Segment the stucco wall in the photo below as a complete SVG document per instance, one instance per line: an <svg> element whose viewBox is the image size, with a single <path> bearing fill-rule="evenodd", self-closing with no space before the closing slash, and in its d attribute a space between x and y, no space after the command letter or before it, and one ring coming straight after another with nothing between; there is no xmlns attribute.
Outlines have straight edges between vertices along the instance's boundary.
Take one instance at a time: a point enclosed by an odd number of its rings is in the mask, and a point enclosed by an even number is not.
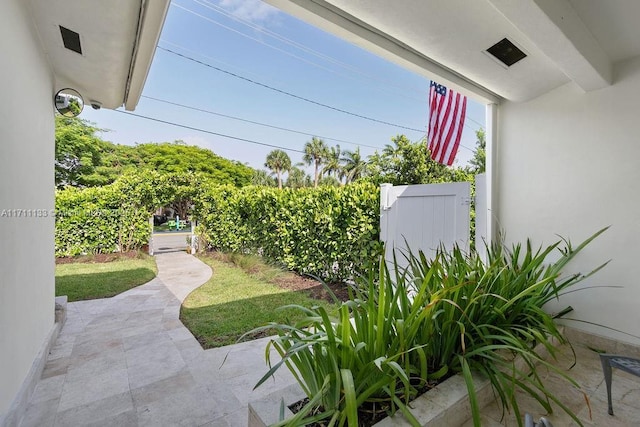
<svg viewBox="0 0 640 427"><path fill-rule="evenodd" d="M524 103L505 103L499 107L497 167L498 177L498 213L499 227L506 232L507 240L516 241L531 237L537 244L554 242L557 233L578 243L602 227L611 225L610 229L598 239L570 266L572 271L585 271L609 259L611 263L584 286L607 285L623 286L623 289L591 289L568 295L565 301L576 309L571 316L624 331L640 337L640 201L640 57L615 65L615 83L610 87L585 94L573 84L568 84L534 100ZM582 323L571 322L572 326L631 342L640 343L639 339Z"/></svg>
<svg viewBox="0 0 640 427"><path fill-rule="evenodd" d="M0 49L3 59L0 74L1 99L0 108L0 425L54 324L54 222L49 212L54 208L54 179L53 175L54 133L52 94L52 79L46 59L42 52L25 2L20 0L3 0L0 4ZM47 217L17 217L16 209L31 209L46 213Z"/></svg>

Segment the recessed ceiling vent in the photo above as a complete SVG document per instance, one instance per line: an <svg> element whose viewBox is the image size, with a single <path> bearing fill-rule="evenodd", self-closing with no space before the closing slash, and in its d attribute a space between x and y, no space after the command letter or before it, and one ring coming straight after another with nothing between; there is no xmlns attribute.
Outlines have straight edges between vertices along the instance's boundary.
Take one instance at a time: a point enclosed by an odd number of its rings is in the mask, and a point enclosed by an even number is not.
<svg viewBox="0 0 640 427"><path fill-rule="evenodd" d="M503 39L487 49L487 52L497 59L503 64L509 67L521 60L527 56L523 51L516 46L509 40L507 38L503 38Z"/></svg>
<svg viewBox="0 0 640 427"><path fill-rule="evenodd" d="M64 47L82 55L82 50L80 40L80 35L76 32L62 26L59 26L61 35L63 41Z"/></svg>

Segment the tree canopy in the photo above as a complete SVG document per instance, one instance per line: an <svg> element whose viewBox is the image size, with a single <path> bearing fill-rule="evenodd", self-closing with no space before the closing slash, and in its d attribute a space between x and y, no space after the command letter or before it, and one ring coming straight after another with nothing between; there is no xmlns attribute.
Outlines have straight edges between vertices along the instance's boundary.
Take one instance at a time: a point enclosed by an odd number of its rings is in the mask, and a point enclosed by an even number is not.
<svg viewBox="0 0 640 427"><path fill-rule="evenodd" d="M252 185L259 186L275 187L277 184L276 179L270 175L268 171L262 169L254 170L251 182Z"/></svg>
<svg viewBox="0 0 640 427"><path fill-rule="evenodd" d="M100 130L91 123L81 119L55 115L55 181L57 186L91 186L95 185L97 171L96 168L101 164L106 143L95 134Z"/></svg>
<svg viewBox="0 0 640 427"><path fill-rule="evenodd" d="M322 139L316 137L312 137L312 140L307 142L304 147L304 151L303 160L309 165L314 164L314 187L317 187L320 177L321 172L320 165L324 163L329 155L329 151L325 143Z"/></svg>
<svg viewBox="0 0 640 427"><path fill-rule="evenodd" d="M296 165L289 170L288 177L285 183L286 187L293 188L302 188L311 186L311 180L309 176L301 169Z"/></svg>
<svg viewBox="0 0 640 427"><path fill-rule="evenodd" d="M133 146L114 144L101 138L96 134L103 131L90 122L77 118L70 118L56 115L55 158L56 186L60 188L67 186L85 187L102 186L113 182L120 176L129 171L154 170L160 173L191 173L200 174L222 184L230 184L238 186L250 185L254 170L239 162L226 159L217 155L210 150L195 146L191 146L181 141L140 144Z"/></svg>
<svg viewBox="0 0 640 427"><path fill-rule="evenodd" d="M473 158L469 162L474 173L477 174L484 173L486 169L486 134L484 129L481 128L476 131L476 136L477 140Z"/></svg>
<svg viewBox="0 0 640 427"><path fill-rule="evenodd" d="M366 172L367 167L367 163L362 157L360 153L360 147L357 147L356 150L352 151L347 150L343 152L343 157L340 158L344 162L344 166L342 168L342 174L346 179L347 183L355 181L363 176Z"/></svg>
<svg viewBox="0 0 640 427"><path fill-rule="evenodd" d="M386 145L381 154L377 152L370 156L366 172L368 179L377 184L385 182L397 185L433 183L452 181L452 169L431 159L428 150L424 141L412 142L404 135L398 135L392 138L392 145Z"/></svg>
<svg viewBox="0 0 640 427"><path fill-rule="evenodd" d="M291 169L291 162L290 158L286 152L282 150L277 149L272 151L268 154L266 159L265 166L274 172L277 176L278 188L282 189L282 173Z"/></svg>

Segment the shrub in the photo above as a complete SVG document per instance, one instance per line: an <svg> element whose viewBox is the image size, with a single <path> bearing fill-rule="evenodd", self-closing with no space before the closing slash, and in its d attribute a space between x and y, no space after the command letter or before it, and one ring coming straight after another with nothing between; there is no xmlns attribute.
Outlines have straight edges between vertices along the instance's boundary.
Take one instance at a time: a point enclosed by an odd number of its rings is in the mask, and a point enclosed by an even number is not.
<svg viewBox="0 0 640 427"><path fill-rule="evenodd" d="M114 183L106 186L81 189L71 187L56 191L55 206L56 210L55 227L55 253L57 257L100 253L123 252L140 248L149 241L150 232L149 219L159 202L157 190L161 187L159 174L154 173L125 175Z"/></svg>
<svg viewBox="0 0 640 427"><path fill-rule="evenodd" d="M189 172L170 174L146 170L139 172L125 174L113 183L102 187L79 188L71 187L56 191L55 252L57 257L100 253L123 252L140 248L149 242L151 230L149 219L156 208L171 204L183 218L207 179L203 174Z"/></svg>
<svg viewBox="0 0 640 427"><path fill-rule="evenodd" d="M545 304L602 267L597 268L586 276L579 274L561 278L561 271L569 261L604 230L600 230L574 249L568 240L561 249L561 241L544 249L533 250L529 242L508 249L500 243L488 249L488 260L484 264L477 254L464 254L458 247L449 252L440 249L432 261L421 254L408 254L409 267L402 272L396 268L390 273L382 260L379 274L372 270L359 279L352 300L341 305L338 318L331 318L323 308L298 308L307 316L294 325L274 324L266 326L277 330L278 336L269 342L282 357L257 384L256 388L284 364L289 368L309 398L309 402L292 420L284 421L283 425L301 425L322 419L331 419L331 425L358 425L358 408L365 405L391 415L399 409L414 426L417 422L410 412L408 404L429 382L460 372L467 383L475 427L481 424L471 372L480 372L490 380L496 395L505 407L513 409L518 419L522 419L515 396L516 388L536 398L549 412L553 401L581 425L574 413L546 389L536 371L541 366L556 371L571 385L579 387L568 375L548 362L537 351L537 343L554 356L553 340L565 341L552 316L541 309ZM560 259L547 264L547 256L558 247L561 251Z"/></svg>
<svg viewBox="0 0 640 427"><path fill-rule="evenodd" d="M203 190L196 201L195 208L199 223L198 233L213 249L259 254L301 273L311 274L330 280L344 280L352 277L356 267L372 259L376 259L381 249L379 241L379 191L374 185L361 183L338 187L322 187L315 189L276 189L264 187L245 187L240 189L210 186Z"/></svg>

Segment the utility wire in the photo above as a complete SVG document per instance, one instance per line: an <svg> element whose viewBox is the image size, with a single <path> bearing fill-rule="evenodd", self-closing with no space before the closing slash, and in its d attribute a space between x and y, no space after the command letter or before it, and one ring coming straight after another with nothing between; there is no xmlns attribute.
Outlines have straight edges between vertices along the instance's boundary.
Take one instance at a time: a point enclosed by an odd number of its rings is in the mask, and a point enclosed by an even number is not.
<svg viewBox="0 0 640 427"><path fill-rule="evenodd" d="M192 106L182 104L162 99L144 95L140 97L183 108L201 112L217 116L231 119L253 124L270 128L307 136L314 136L322 139L345 143L357 146L361 146L375 149L379 149L380 147L364 144L357 143L350 141L320 135L316 133L301 131L283 127L268 124L238 117L224 114Z"/></svg>
<svg viewBox="0 0 640 427"><path fill-rule="evenodd" d="M386 80L380 79L365 72L353 66L288 38L259 25L253 23L246 19L237 16L221 7L214 4L207 0L191 0L194 2L206 8L243 24L255 30L270 36L285 43L353 72L361 75L366 78L389 86L397 89L419 93L423 93L417 89L395 85ZM350 78L353 77L342 74L311 61L269 44L257 38L255 38L236 30L178 4L173 3L171 4L185 11L201 18L211 23L243 36L263 45L269 47L300 60L309 64L339 75ZM485 125L467 116L464 120L469 120L484 129ZM410 96L400 95L411 99L418 100L417 98ZM176 48L181 46L172 43Z"/></svg>
<svg viewBox="0 0 640 427"><path fill-rule="evenodd" d="M276 148L288 151L300 153L304 153L304 151L271 144L247 139L224 134L211 131L203 129L180 124L173 122L168 121L150 117L120 110L112 110L118 113L136 117L169 125L196 131L213 135L231 139L249 143L273 148Z"/></svg>
<svg viewBox="0 0 640 427"><path fill-rule="evenodd" d="M115 112L165 124L209 134L222 137L249 143L274 148L282 149L288 151L300 153L304 153L304 151L252 140L220 133L164 120L137 114L120 110L113 110ZM190 109L218 115L218 114L201 109L167 101L148 96L143 95L141 97L153 100ZM333 139L333 140L367 147L376 149L377 150L383 148L361 144L357 144L347 141ZM241 119L238 119L244 121L278 129L287 130L287 129ZM473 150L461 144L459 146L473 152ZM220 114L221 116L236 119L235 117ZM326 139L331 139L326 137L320 137ZM422 139L426 140L426 135Z"/></svg>
<svg viewBox="0 0 640 427"><path fill-rule="evenodd" d="M165 39L160 39L160 43L168 45L177 49L196 56L204 58L210 61L214 62L223 66L231 68L253 76L257 78L265 77L265 76L255 72L248 69L236 66L227 62L221 61L217 58L203 54L187 48L178 44L172 42ZM273 81L283 85L286 84L284 81L272 79Z"/></svg>
<svg viewBox="0 0 640 427"><path fill-rule="evenodd" d="M412 87L400 86L391 82L365 72L358 68L342 61L282 35L267 28L256 24L245 18L240 17L207 0L191 0L194 2L216 13L220 14L236 21L254 30L267 35L281 42L303 51L352 72L360 75L375 82L382 83L388 86L404 92L418 93L424 96L424 91ZM242 33L245 36L259 43L278 50L281 50L261 40ZM190 12L211 22L212 20L196 13L184 7L178 6L184 10ZM402 96L417 100L417 98L396 92L398 94ZM217 20L211 23L218 25ZM376 86L379 90L381 87ZM295 58L300 58L294 55ZM312 65L317 65L313 62ZM353 76L346 76L351 78ZM334 72L334 70L328 70Z"/></svg>
<svg viewBox="0 0 640 427"><path fill-rule="evenodd" d="M381 148L367 145L324 136L320 136L309 132L297 131L259 123L235 117L208 111L202 111L212 114L256 124L292 132L296 132L301 134L320 137L324 139L347 143L376 149ZM207 59L244 72L259 77L260 75L251 71L247 70L219 60L210 56L205 55L189 49L185 47L169 41L161 39L160 42L170 45L194 55L198 55ZM485 125L467 115L465 118L465 122L469 121L478 125L478 129L484 129ZM190 108L195 110L199 110L197 108L176 104L185 108ZM463 148L473 151L469 148L462 145ZM160 102L166 102L163 100L155 99ZM279 83L286 84L280 81ZM148 98L152 99L154 98L148 97Z"/></svg>
<svg viewBox="0 0 640 427"><path fill-rule="evenodd" d="M308 136L314 136L323 139L359 146L371 148L378 150L383 147L374 146L330 137L329 137L310 132L300 131L283 127L273 125L224 114L200 108L154 97L145 95L141 95L141 97L170 105L201 112L213 115L231 119L253 124L270 128ZM462 144L458 146L473 152L474 150ZM427 135L426 132L421 139L425 141L427 140Z"/></svg>
<svg viewBox="0 0 640 427"><path fill-rule="evenodd" d="M285 50L269 44L257 38L252 37L240 31L225 25L210 18L198 13L178 4L172 3L172 5L187 12L192 14L213 24L221 27L227 30L237 34L261 44L274 49L284 54L295 58L301 61L329 72L337 73L336 71L325 67L307 59Z"/></svg>
<svg viewBox="0 0 640 427"><path fill-rule="evenodd" d="M331 62L351 71L357 72L370 77L370 76L356 68L335 58L313 49L301 43L295 41L279 34L265 27L256 24L247 19L238 16L231 12L230 12L219 6L214 4L207 0L191 0L194 2L213 11L243 24L257 31L265 34L294 47L318 57L327 61ZM187 8L181 7L183 10L190 11Z"/></svg>
<svg viewBox="0 0 640 427"><path fill-rule="evenodd" d="M397 124L366 116L359 114L335 107L294 94L259 82L212 65L188 56L160 46L157 48L182 58L237 78L268 89L291 97L297 99L319 106L366 120L394 127L413 131L423 133L424 129L419 129Z"/></svg>
<svg viewBox="0 0 640 427"><path fill-rule="evenodd" d="M465 121L468 120L477 124L480 128L484 129L485 127L485 125L473 119L468 116L465 116Z"/></svg>

